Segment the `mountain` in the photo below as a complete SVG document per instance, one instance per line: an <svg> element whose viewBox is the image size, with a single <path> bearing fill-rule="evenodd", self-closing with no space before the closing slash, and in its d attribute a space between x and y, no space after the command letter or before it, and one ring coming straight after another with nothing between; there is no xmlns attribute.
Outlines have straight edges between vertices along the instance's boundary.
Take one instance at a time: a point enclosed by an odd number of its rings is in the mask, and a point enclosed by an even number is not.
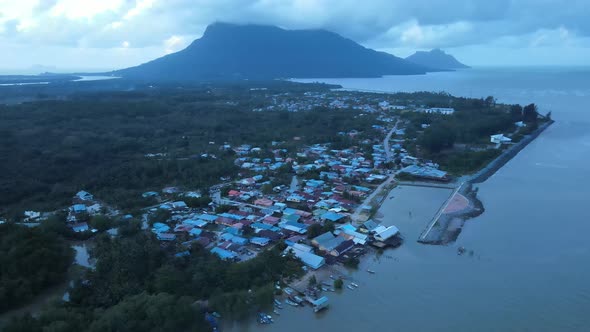
<svg viewBox="0 0 590 332"><path fill-rule="evenodd" d="M375 77L386 75L398 75L421 74L434 70L407 61L389 54L366 48L335 33L323 30L286 30L273 26L251 25L238 25L223 23L216 23L208 26L202 38L196 40L185 49L138 66L109 73L132 79L161 80L233 79L237 78L258 79L293 78Z"/></svg>
<svg viewBox="0 0 590 332"><path fill-rule="evenodd" d="M428 67L437 68L448 70L454 69L471 68L466 65L461 63L452 56L439 49L434 49L428 52L424 51L420 51L416 52L412 55L406 58L407 61L424 66Z"/></svg>

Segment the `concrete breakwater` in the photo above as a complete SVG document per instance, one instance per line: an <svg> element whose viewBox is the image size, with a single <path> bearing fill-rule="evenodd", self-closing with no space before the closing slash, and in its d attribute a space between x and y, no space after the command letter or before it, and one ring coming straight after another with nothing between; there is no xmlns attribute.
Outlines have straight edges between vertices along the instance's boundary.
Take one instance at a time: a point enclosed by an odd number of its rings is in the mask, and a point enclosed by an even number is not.
<svg viewBox="0 0 590 332"><path fill-rule="evenodd" d="M478 172L468 177L466 181L461 183L441 208L418 238L418 242L427 244L444 245L455 241L461 232L464 225L467 220L478 216L485 211L483 204L477 197L477 188L473 188L473 184L481 183L485 181L495 173L551 125L554 121L550 120L506 150L489 164Z"/></svg>
<svg viewBox="0 0 590 332"><path fill-rule="evenodd" d="M535 139L546 129L555 122L552 120L550 120L525 137L519 142L514 144L495 159L491 162L485 167L476 173L472 175L468 181L472 183L481 183L485 181L515 156L523 149Z"/></svg>

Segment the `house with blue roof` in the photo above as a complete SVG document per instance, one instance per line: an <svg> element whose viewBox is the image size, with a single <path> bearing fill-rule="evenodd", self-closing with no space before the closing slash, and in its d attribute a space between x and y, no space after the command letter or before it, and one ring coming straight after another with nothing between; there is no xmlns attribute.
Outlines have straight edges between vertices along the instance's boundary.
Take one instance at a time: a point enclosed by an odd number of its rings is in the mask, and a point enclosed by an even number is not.
<svg viewBox="0 0 590 332"><path fill-rule="evenodd" d="M166 232L170 230L170 228L168 225L161 223L157 222L153 224L152 228L152 232L157 234Z"/></svg>
<svg viewBox="0 0 590 332"><path fill-rule="evenodd" d="M226 227L224 230L224 232L231 234L235 236L237 236L242 235L243 231L241 229L234 227Z"/></svg>
<svg viewBox="0 0 590 332"><path fill-rule="evenodd" d="M318 188L324 186L325 182L321 180L309 180L306 182L306 186L312 187L314 188Z"/></svg>
<svg viewBox="0 0 590 332"><path fill-rule="evenodd" d="M238 236L234 236L229 240L233 243L240 245L245 245L249 242L247 238L245 238Z"/></svg>
<svg viewBox="0 0 590 332"><path fill-rule="evenodd" d="M207 225L208 224L206 221L195 219L187 219L181 222L183 223L181 224L188 225L195 227L203 227Z"/></svg>
<svg viewBox="0 0 590 332"><path fill-rule="evenodd" d="M301 217L300 215L294 214L290 214L286 215L283 215L282 220L286 222L298 222Z"/></svg>
<svg viewBox="0 0 590 332"><path fill-rule="evenodd" d="M288 221L286 222L282 222L278 224L280 228L295 232L301 234L306 234L308 225L299 223L297 222Z"/></svg>
<svg viewBox="0 0 590 332"><path fill-rule="evenodd" d="M270 239L263 237L254 237L250 239L250 241L251 243L262 247L267 245L270 243Z"/></svg>
<svg viewBox="0 0 590 332"><path fill-rule="evenodd" d="M74 213L83 213L87 211L86 205L82 204L77 204L73 205L72 209Z"/></svg>
<svg viewBox="0 0 590 332"><path fill-rule="evenodd" d="M218 247L214 247L211 251L213 253L217 255L223 260L231 260L236 258L237 257L235 253L232 252Z"/></svg>
<svg viewBox="0 0 590 332"><path fill-rule="evenodd" d="M330 211L327 212L321 215L321 219L330 221L335 222L337 222L342 220L346 217L344 215L340 214Z"/></svg>
<svg viewBox="0 0 590 332"><path fill-rule="evenodd" d="M198 228L194 228L190 230L189 233L192 236L196 236L194 237L200 236L200 235L202 232L202 230Z"/></svg>

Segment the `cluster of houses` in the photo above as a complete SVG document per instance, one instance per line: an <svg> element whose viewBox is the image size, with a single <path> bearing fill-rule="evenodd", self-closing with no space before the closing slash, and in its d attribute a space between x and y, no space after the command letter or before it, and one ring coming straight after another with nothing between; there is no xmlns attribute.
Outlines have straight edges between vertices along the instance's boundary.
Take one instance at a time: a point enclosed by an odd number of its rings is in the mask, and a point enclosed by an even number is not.
<svg viewBox="0 0 590 332"><path fill-rule="evenodd" d="M397 100L383 100L388 98L383 95L370 95L360 96L356 94L342 91L336 92L307 92L300 95L294 95L290 93L284 93L268 96L269 105L262 107L256 108L252 111L287 111L292 112L305 111L309 111L319 107L331 109L353 109L362 111L368 113L376 113L381 111L404 110L409 110L421 112L434 113L449 115L454 113L454 108L435 107L429 108L419 105L398 105L390 103Z"/></svg>
<svg viewBox="0 0 590 332"><path fill-rule="evenodd" d="M287 251L301 259L304 264L313 269L317 269L327 262L332 263L340 260L355 247L360 248L369 243L384 241L400 234L396 228L380 226L372 222L357 228L350 223L349 205L334 199L321 200L316 209L310 212L290 207L286 204L272 201L259 206L240 205L226 212L216 213L190 209L177 202L170 203L159 208L170 209L172 216L167 220L153 222L151 230L159 240L164 242L177 241L186 245L198 243L224 260L241 261L254 257L261 248L283 241L288 245ZM323 225L329 221L336 225L334 232L327 232L310 240L307 235L309 228L315 224ZM256 203L261 203L262 198Z"/></svg>

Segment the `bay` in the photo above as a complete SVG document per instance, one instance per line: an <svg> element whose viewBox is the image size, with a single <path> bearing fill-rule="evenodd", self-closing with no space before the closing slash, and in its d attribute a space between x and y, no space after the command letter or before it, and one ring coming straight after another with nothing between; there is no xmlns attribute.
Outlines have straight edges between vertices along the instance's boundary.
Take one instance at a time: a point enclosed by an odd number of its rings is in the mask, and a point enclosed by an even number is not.
<svg viewBox="0 0 590 332"><path fill-rule="evenodd" d="M393 76L369 79L352 79L298 80L306 82L318 81L341 84L344 88L377 91L444 91L458 96L481 97L492 95L500 102L527 104L533 102L538 104L541 112L551 111L556 123L488 180L479 185L479 196L487 210L482 215L469 221L455 244L447 246L427 246L416 242L419 233L449 194L447 190L403 187L394 189L379 211L384 224L393 224L399 227L406 240L403 246L379 256L368 257L357 272L351 272L351 276L361 287L330 295L331 307L316 315L309 309L286 308L271 326L258 326L255 322L235 324L225 329L235 331L495 331L589 331L590 326L590 244L587 239L590 231L590 119L590 68L561 67L557 68L482 68L417 76ZM468 255L458 256L457 249L461 245L468 250ZM365 272L367 267L377 272L373 275Z"/></svg>

